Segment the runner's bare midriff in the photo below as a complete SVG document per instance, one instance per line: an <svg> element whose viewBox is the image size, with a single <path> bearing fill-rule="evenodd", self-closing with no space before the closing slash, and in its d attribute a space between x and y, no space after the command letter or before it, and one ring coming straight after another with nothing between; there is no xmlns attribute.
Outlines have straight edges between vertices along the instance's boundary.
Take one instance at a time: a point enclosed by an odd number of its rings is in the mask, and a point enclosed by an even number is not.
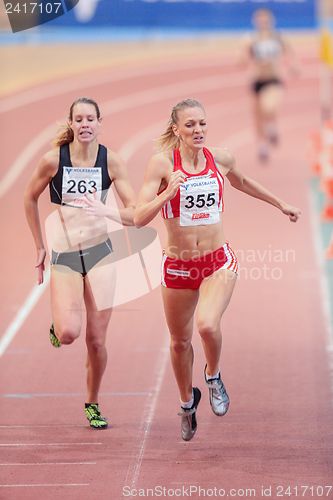
<svg viewBox="0 0 333 500"><path fill-rule="evenodd" d="M281 73L280 68L280 64L276 61L277 62L265 61L257 61L255 66L254 73L254 78L260 80L268 80L272 78L279 78Z"/></svg>
<svg viewBox="0 0 333 500"><path fill-rule="evenodd" d="M197 258L213 251L221 247L226 242L222 222L222 220L217 224L204 225L200 226L188 226L184 227L179 225L179 218L174 218L172 219L165 219L165 223L168 235L168 243L165 249L166 254L170 257L185 260Z"/></svg>
<svg viewBox="0 0 333 500"><path fill-rule="evenodd" d="M92 216L86 213L84 209L61 206L58 211L53 213L48 219L46 226L47 239L49 248L57 252L63 252L74 251L91 247L103 242L108 238L107 223L104 218Z"/></svg>

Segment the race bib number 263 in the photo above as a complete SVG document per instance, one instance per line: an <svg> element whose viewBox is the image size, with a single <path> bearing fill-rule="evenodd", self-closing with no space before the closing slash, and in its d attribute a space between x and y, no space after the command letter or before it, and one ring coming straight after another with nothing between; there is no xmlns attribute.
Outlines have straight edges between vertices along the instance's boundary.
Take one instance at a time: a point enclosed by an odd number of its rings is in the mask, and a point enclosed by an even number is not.
<svg viewBox="0 0 333 500"><path fill-rule="evenodd" d="M101 193L102 187L102 179L101 168L96 167L90 168L81 168L63 167L62 197L63 204L79 207L81 207L85 204L84 201L85 196L94 193Z"/></svg>

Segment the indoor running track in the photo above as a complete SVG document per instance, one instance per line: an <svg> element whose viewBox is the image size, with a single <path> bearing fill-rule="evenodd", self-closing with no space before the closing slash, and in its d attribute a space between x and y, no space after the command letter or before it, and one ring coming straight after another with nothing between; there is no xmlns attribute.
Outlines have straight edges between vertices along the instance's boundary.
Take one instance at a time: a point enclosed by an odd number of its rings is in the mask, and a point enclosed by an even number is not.
<svg viewBox="0 0 333 500"><path fill-rule="evenodd" d="M329 370L331 341L324 308L325 288L318 253L325 251L315 244L317 219L309 201L308 139L311 131L319 126L316 48L312 43L296 45L302 61L302 73L298 80L289 81L281 115L282 140L268 167L257 164L245 74L219 42L216 46L210 42L177 49L173 41L162 47L160 59L156 47L150 54L148 42L134 49L129 43L127 57L107 63L114 46L100 48L106 54L103 63L73 72L65 74L67 48L56 48L62 59L62 75L48 72L46 61L41 63L35 80L14 82L15 93L3 93L0 100L2 151L0 188L2 215L1 262L1 319L2 327L0 459L1 475L0 498L10 500L45 499L109 500L134 497L138 490L163 486L176 494L182 488L222 489L240 499L252 489L260 499L262 485L272 488L271 498L279 498L277 487L333 485L332 376ZM63 120L71 102L82 94L98 99L104 117L101 141L126 157L134 190L139 191L145 166L153 150L153 141L163 129L172 105L185 97L196 97L205 104L210 131L208 145L225 145L235 152L239 168L302 210L302 219L295 225L275 209L226 187L225 225L228 238L238 254L242 269L234 296L223 321L223 377L232 400L228 415L218 419L211 412L203 379L204 360L197 332L194 337L195 353L194 382L204 392L198 413L198 433L189 444L180 440L177 392L169 360L167 331L158 288L115 309L108 332L109 361L102 388L101 404L112 425L107 431L90 431L82 411L85 395L85 347L83 335L71 348L52 349L47 338L50 321L49 292L35 293L34 247L23 213L23 190L39 157L47 149L56 123ZM82 60L82 47L72 46L71 61ZM48 192L40 201L43 217L49 212ZM32 67L40 48L28 47ZM160 219L151 225L158 230L162 241L165 235ZM16 62L30 66L23 48Z"/></svg>

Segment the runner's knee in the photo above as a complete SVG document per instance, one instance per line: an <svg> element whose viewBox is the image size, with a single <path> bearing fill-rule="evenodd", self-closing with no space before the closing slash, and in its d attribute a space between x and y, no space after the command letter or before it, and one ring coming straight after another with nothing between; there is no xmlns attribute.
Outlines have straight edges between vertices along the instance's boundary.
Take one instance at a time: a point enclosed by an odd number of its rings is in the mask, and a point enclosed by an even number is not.
<svg viewBox="0 0 333 500"><path fill-rule="evenodd" d="M197 327L200 335L203 340L208 339L214 337L219 330L219 324L214 321L210 318L201 318L203 319L198 318L197 323Z"/></svg>
<svg viewBox="0 0 333 500"><path fill-rule="evenodd" d="M189 338L171 338L170 349L171 347L172 352L177 353L182 353L187 351L191 346L191 339Z"/></svg>
<svg viewBox="0 0 333 500"><path fill-rule="evenodd" d="M66 326L62 328L61 327L60 331L56 330L56 334L61 342L63 344L67 345L73 343L79 336L80 332L74 329L75 328L67 327Z"/></svg>
<svg viewBox="0 0 333 500"><path fill-rule="evenodd" d="M105 345L105 336L97 333L95 334L88 333L87 335L86 342L88 350L92 350L96 352L101 351L99 350L104 349Z"/></svg>

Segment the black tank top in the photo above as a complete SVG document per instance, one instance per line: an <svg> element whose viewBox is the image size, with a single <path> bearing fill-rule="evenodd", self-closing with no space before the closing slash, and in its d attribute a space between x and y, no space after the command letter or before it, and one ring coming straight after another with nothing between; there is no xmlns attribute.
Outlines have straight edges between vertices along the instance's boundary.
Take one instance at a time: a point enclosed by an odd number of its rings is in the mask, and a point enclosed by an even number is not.
<svg viewBox="0 0 333 500"><path fill-rule="evenodd" d="M79 207L80 205L79 200L87 194L95 192L101 192L100 197L101 201L105 203L108 190L112 183L112 180L109 175L107 161L107 149L104 145L99 145L96 161L94 166L90 168L73 168L70 157L69 144L60 145L59 162L59 166L56 174L51 180L49 184L51 202L62 205L64 204Z"/></svg>

